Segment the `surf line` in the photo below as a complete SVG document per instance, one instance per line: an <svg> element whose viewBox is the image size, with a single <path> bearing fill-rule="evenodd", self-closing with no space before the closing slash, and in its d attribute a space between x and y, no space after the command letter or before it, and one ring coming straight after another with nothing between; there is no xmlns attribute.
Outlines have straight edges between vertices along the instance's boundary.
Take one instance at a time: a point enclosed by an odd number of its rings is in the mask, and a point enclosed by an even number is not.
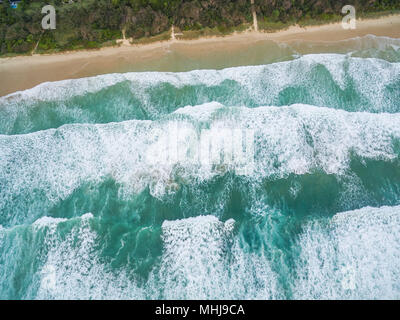
<svg viewBox="0 0 400 320"><path fill-rule="evenodd" d="M163 303L161 307L156 307L155 314L158 315L180 315L184 318L186 317L189 311L190 307L173 307L165 306Z"/></svg>

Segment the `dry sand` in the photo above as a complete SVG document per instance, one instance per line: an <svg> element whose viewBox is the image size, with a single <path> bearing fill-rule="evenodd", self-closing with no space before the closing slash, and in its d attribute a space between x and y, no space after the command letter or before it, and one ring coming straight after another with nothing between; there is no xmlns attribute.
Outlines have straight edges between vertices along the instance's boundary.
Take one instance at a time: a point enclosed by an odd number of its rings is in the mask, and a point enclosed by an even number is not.
<svg viewBox="0 0 400 320"><path fill-rule="evenodd" d="M221 37L213 37L194 40L173 40L142 45L128 45L124 44L119 47L112 47L94 51L78 51L47 55L20 56L0 59L0 96L17 91L27 89L43 82L84 77L117 72L140 71L184 71L197 68L217 68L245 64L252 64L255 60L247 59L252 47L261 41L271 40L277 43L298 41L313 42L337 41L364 36L369 34L394 38L400 38L400 14L377 19L357 21L357 28L353 30L343 30L341 23L303 28L295 26L285 30L273 33L255 32L247 32Z"/></svg>

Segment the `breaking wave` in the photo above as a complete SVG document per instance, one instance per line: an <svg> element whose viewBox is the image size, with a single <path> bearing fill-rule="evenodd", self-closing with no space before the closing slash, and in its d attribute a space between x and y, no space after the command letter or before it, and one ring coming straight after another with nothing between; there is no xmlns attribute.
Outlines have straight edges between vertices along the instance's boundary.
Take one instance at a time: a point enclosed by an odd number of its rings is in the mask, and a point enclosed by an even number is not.
<svg viewBox="0 0 400 320"><path fill-rule="evenodd" d="M321 54L307 54L307 47L293 42L284 49L289 53L301 53L295 59L257 66L236 67L222 70L199 70L181 73L152 72L115 74L43 84L31 89L0 98L0 299L372 299L400 299L400 92L399 40L369 36L340 43L346 49L340 54L329 54L332 44L320 44Z"/></svg>
<svg viewBox="0 0 400 320"><path fill-rule="evenodd" d="M359 111L396 113L400 111L399 104L400 64L377 59L364 59L336 54L310 54L294 60L259 66L238 67L221 70L199 70L183 73L165 73L157 72L114 74L104 75L95 77L41 84L35 88L0 98L0 134L19 134L54 128L71 123L105 123L132 120L156 120L180 108L190 105L198 105L215 101L227 106L245 106L250 108L269 105L282 106L299 103L352 111Z"/></svg>

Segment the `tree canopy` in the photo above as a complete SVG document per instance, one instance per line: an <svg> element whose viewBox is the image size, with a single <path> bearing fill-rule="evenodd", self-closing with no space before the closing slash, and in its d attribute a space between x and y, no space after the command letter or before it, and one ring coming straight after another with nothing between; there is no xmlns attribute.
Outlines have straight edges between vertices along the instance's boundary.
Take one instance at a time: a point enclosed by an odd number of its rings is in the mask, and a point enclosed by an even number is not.
<svg viewBox="0 0 400 320"><path fill-rule="evenodd" d="M0 4L0 55L29 53L37 46L37 52L46 52L98 47L109 44L113 44L116 39L122 38L122 29L128 38L137 39L159 35L169 30L173 24L182 31L199 30L206 28L217 28L222 32L228 32L239 26L249 24L252 20L250 0L74 0L20 1L16 9L10 7L10 1L4 0ZM356 8L358 13L383 11L400 9L400 1L394 0L255 0L255 8L262 27L267 28L270 23L280 26L309 20L328 21L340 17L341 8L347 4L353 4ZM41 26L42 17L41 8L48 4L55 6L57 17L57 28L53 30L43 30Z"/></svg>

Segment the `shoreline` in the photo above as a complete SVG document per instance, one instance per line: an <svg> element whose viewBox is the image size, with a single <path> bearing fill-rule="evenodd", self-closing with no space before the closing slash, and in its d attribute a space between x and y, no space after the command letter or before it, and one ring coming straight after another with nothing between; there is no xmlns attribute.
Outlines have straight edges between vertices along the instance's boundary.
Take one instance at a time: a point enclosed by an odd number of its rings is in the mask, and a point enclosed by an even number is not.
<svg viewBox="0 0 400 320"><path fill-rule="evenodd" d="M252 47L259 45L263 42L284 43L302 42L307 43L332 43L368 35L383 36L391 38L400 38L400 14L373 19L357 20L357 28L353 30L344 30L339 22L318 26L301 27L297 26L292 26L287 29L270 33L266 32L247 31L220 37L206 37L190 40L169 40L137 45L129 45L125 43L117 47L108 47L97 50L85 50L73 51L50 54L38 54L27 56L6 57L0 59L0 96L33 87L44 82L86 77L103 74L136 71L186 71L192 68L219 68L232 65L246 63L245 55L252 54ZM267 45L262 48L266 55L272 55ZM279 51L272 58L279 59ZM253 60L248 63L257 63L257 59ZM225 59L228 54L233 59ZM265 58L259 57L261 63ZM227 66L226 60L231 60Z"/></svg>

